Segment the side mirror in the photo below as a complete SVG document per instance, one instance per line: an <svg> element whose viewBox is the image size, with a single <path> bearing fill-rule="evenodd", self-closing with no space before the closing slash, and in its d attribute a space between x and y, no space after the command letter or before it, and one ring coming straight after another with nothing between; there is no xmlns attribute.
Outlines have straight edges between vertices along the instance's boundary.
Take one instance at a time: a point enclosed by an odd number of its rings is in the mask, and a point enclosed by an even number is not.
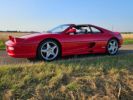
<svg viewBox="0 0 133 100"><path fill-rule="evenodd" d="M70 29L66 32L69 34L74 33L72 34L76 33L76 29Z"/></svg>

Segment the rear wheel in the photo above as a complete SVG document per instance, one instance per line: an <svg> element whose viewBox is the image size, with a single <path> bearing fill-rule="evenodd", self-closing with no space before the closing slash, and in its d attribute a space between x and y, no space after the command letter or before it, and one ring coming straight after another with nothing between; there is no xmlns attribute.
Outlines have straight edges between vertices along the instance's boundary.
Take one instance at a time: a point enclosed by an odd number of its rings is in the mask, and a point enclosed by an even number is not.
<svg viewBox="0 0 133 100"><path fill-rule="evenodd" d="M113 55L117 54L119 48L118 43L119 42L115 39L111 39L111 41L110 39L107 45L107 50L108 54Z"/></svg>
<svg viewBox="0 0 133 100"><path fill-rule="evenodd" d="M46 61L50 61L54 60L58 58L60 54L60 48L57 42L52 40L47 40L43 42L42 42L39 47L38 50L38 56L41 60L42 59Z"/></svg>

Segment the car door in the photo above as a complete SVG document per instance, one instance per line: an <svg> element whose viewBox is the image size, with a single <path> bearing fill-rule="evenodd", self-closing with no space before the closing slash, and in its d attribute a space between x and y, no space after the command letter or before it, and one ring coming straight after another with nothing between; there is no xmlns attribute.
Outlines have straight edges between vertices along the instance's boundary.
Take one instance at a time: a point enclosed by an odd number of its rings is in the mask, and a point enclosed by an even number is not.
<svg viewBox="0 0 133 100"><path fill-rule="evenodd" d="M81 31L80 31L75 34L68 34L64 36L63 44L62 47L63 45L63 50L65 54L83 54L88 53L89 47L89 46L91 43L90 39L91 40L90 38L89 40L90 36L89 36L83 32Z"/></svg>
<svg viewBox="0 0 133 100"><path fill-rule="evenodd" d="M84 54L88 52L88 45L89 41L85 34L78 34L74 35L69 35L65 36L64 43L63 42L64 46L63 44L64 48L63 46L64 49L63 49L65 53L70 54Z"/></svg>
<svg viewBox="0 0 133 100"><path fill-rule="evenodd" d="M89 27L90 31L89 29L87 33L82 32L78 32L78 34L74 34L72 35L70 34L65 36L64 41L64 51L66 55L69 54L82 54L91 53L95 52L93 53L104 51L105 47L105 43L106 39L105 37L106 37L104 33L101 33L103 32L99 30L94 28L95 27Z"/></svg>

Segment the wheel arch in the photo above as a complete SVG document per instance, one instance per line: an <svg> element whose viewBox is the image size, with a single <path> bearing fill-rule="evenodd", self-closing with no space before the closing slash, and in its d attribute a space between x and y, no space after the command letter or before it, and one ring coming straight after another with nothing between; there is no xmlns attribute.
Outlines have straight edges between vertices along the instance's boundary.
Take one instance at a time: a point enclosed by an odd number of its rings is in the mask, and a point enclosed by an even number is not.
<svg viewBox="0 0 133 100"><path fill-rule="evenodd" d="M62 55L62 46L58 39L52 38L46 38L44 39L38 44L36 52L36 57L39 55L37 55L39 47L44 41L51 40L55 41L59 46L61 53L60 51L60 55Z"/></svg>
<svg viewBox="0 0 133 100"><path fill-rule="evenodd" d="M108 42L113 39L117 40L119 46L120 44L120 40L118 38L114 37L113 37L109 39Z"/></svg>

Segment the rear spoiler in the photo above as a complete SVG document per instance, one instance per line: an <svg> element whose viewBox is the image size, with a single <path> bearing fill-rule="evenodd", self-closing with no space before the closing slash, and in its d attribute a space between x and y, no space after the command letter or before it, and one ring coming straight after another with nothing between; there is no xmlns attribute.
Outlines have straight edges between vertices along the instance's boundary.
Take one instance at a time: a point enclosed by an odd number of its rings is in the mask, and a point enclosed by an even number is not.
<svg viewBox="0 0 133 100"><path fill-rule="evenodd" d="M22 42L24 39L11 36L9 36L9 40L10 40L15 43L20 42Z"/></svg>

